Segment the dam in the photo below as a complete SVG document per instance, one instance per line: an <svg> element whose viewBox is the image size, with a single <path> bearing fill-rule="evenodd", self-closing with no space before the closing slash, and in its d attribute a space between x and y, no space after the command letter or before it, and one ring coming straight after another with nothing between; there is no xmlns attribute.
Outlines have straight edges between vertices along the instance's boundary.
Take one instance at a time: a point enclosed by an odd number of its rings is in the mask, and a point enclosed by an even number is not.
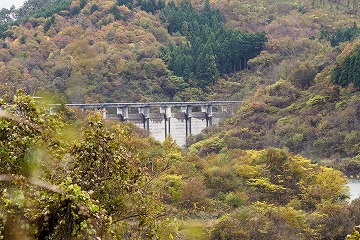
<svg viewBox="0 0 360 240"><path fill-rule="evenodd" d="M158 102L136 103L105 103L71 104L65 104L69 107L76 107L84 110L94 110L101 111L103 119L123 121L130 121L139 127L145 129L149 135L160 141L164 141L166 137L170 135L177 143L180 146L185 146L190 136L198 134L204 129L212 125L217 125L223 118L232 116L242 102L240 101L199 101L197 102Z"/></svg>

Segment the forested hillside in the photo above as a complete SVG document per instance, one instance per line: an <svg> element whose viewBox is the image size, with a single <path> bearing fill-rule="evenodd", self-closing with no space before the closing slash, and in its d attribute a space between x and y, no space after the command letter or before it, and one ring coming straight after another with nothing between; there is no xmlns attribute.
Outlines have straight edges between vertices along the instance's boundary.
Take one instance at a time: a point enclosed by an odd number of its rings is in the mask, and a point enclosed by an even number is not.
<svg viewBox="0 0 360 240"><path fill-rule="evenodd" d="M283 17L277 12L277 18L259 29L266 31L269 40L261 54L248 62L251 70L238 73L240 82L244 82L243 87L255 80L257 84L256 90L253 95L246 100L237 115L230 120L220 129L209 130L197 139L198 143L192 146L192 151L204 155L224 149L262 149L268 147L284 147L293 152L299 153L310 158L314 161L325 162L343 170L349 175L359 175L359 124L358 105L359 37L358 18L356 5L348 5L344 2L334 3L319 2L313 1L314 5L301 5L295 4L297 11L288 8ZM225 80L217 82L226 86L234 83ZM217 98L219 94L214 93L212 97ZM329 10L338 14L328 14ZM246 24L250 28L254 28L250 25ZM207 139L201 142L203 138Z"/></svg>
<svg viewBox="0 0 360 240"><path fill-rule="evenodd" d="M13 94L18 87L23 88L29 94L39 95L48 92L56 92L68 102L144 101L165 100L189 100L193 98L205 98L205 88L216 83L221 74L235 72L247 68L247 61L259 54L267 40L263 32L246 33L238 29L231 29L224 26L225 20L218 9L212 10L208 2L196 10L190 2L178 3L153 2L109 1L55 1L51 6L43 2L29 1L21 9L10 11L3 10L1 53L1 81L7 83L0 87L3 94ZM240 50L236 52L231 51L235 46ZM18 20L12 21L13 15Z"/></svg>
<svg viewBox="0 0 360 240"><path fill-rule="evenodd" d="M350 203L346 175L360 175L360 111L359 98L360 12L358 0L256 0L252 1L234 0L183 0L174 1L152 0L29 0L19 9L1 9L0 17L0 238L7 239L289 239L345 239L347 234L354 233L347 239L357 239L360 215L359 198ZM50 102L60 103L154 101L188 101L193 100L244 100L235 116L218 126L211 127L195 137L188 149L181 149L169 138L162 143L157 142L129 123L125 124L103 120L99 114L79 112L62 106L56 114L50 115L45 106ZM36 102L29 95L46 97Z"/></svg>

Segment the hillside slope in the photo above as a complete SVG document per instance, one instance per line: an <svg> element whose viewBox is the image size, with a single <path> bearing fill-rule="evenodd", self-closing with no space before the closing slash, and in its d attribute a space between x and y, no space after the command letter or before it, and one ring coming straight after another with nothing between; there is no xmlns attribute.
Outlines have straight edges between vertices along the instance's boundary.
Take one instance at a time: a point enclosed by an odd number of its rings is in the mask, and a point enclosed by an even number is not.
<svg viewBox="0 0 360 240"><path fill-rule="evenodd" d="M358 94L354 85L334 84L332 79L335 63L339 65L356 44L360 31L357 27L358 13L357 4L344 1L336 3L321 1L258 1L250 3L218 0L204 3L197 1L179 3L118 1L107 0L100 3L93 1L73 1L63 10L56 8L51 16L45 17L32 12L36 17L27 17L28 5L17 14L24 16L19 26L14 25L5 31L0 46L0 90L3 96L10 96L19 88L23 88L28 94L35 95L47 93L56 93L67 102L148 101L170 100L175 101L201 100L248 99L237 115L220 131L216 133L222 141L217 146L246 149L261 149L267 147L284 147L313 159L356 157L359 153ZM267 42L260 55L256 56L263 42L255 33L266 32ZM192 148L202 149L201 142ZM226 64L221 58L233 59ZM257 40L261 41L259 47L254 47ZM208 153L207 147L199 152Z"/></svg>
<svg viewBox="0 0 360 240"><path fill-rule="evenodd" d="M166 3L162 1L144 2L121 1L109 0L100 2L94 1L72 1L58 0L48 6L43 2L29 1L19 10L2 10L2 39L0 43L0 63L1 71L0 80L3 84L0 88L2 94L14 95L16 89L21 88L29 94L58 93L68 102L145 101L204 99L207 85L213 85L218 79L220 72L235 72L246 68L247 61L260 53L266 39L264 33L255 34L224 28L224 19L218 10L212 10L208 2L197 9L189 3ZM223 48L224 38L228 41L227 48L232 48L231 43L238 44L239 52L228 51L220 56L218 49ZM189 67L187 75L175 69L182 69L185 63ZM192 57L191 66L185 57ZM231 60L227 65L220 58ZM12 21L14 15L17 21Z"/></svg>
<svg viewBox="0 0 360 240"><path fill-rule="evenodd" d="M327 3L313 6L305 2L301 5L291 1L280 2L274 1L277 11L263 1L258 1L258 8L251 8L245 4L243 8L247 9L246 13L247 19L256 18L254 22L245 21L235 22L230 20L227 24L238 24L243 28L264 30L269 40L264 50L259 56L249 61L250 70L226 77L216 83L213 89L222 89L222 91L214 91L211 98L215 99L222 95L230 98L234 96L249 96L237 114L220 129L210 129L202 135L198 136L190 150L204 155L224 149L262 149L268 147L281 147L308 157L316 161L330 159L330 164L341 165L340 159L349 159L344 170L350 175L359 175L359 167L353 167L359 164L359 145L360 139L358 105L359 99L357 73L359 67L356 56L359 39L359 31L357 24L360 16L342 6L346 2L339 2L339 5ZM347 84L334 80L335 72L346 74ZM219 3L227 14L228 4ZM256 89L253 95L246 94L250 88ZM345 60L351 55L353 59Z"/></svg>

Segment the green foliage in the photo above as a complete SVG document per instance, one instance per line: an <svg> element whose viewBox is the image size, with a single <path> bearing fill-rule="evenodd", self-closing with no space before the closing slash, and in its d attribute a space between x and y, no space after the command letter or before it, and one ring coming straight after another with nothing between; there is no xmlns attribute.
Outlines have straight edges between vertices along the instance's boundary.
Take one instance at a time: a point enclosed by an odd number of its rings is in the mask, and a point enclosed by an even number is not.
<svg viewBox="0 0 360 240"><path fill-rule="evenodd" d="M225 203L235 208L240 206L242 205L242 201L239 197L239 196L235 195L237 194L233 192L229 192L225 197Z"/></svg>
<svg viewBox="0 0 360 240"><path fill-rule="evenodd" d="M347 225L351 218L349 214L349 209L345 204L332 206L328 204L328 213L322 210L308 214L302 211L289 206L278 206L260 202L255 202L251 207L247 206L238 208L236 211L220 219L211 232L211 239L344 239L346 235L346 231L348 231L352 228Z"/></svg>
<svg viewBox="0 0 360 240"><path fill-rule="evenodd" d="M140 6L141 10L143 10L150 13L154 13L153 14L157 11L163 9L166 5L165 1L161 0L142 0L138 2L140 2Z"/></svg>
<svg viewBox="0 0 360 240"><path fill-rule="evenodd" d="M306 105L310 107L321 108L322 108L324 104L325 104L327 100L325 96L321 96L317 95L313 97L306 102Z"/></svg>
<svg viewBox="0 0 360 240"><path fill-rule="evenodd" d="M73 16L75 16L79 14L81 10L80 6L74 5L76 6L71 6L69 10L70 14Z"/></svg>
<svg viewBox="0 0 360 240"><path fill-rule="evenodd" d="M169 69L173 71L175 75L184 77L185 80L196 78L196 85L202 88L215 83L220 73L229 73L246 69L248 60L258 55L262 49L267 39L264 33L247 33L237 30L226 29L224 26L224 20L218 10L211 10L209 5L205 6L202 12L195 10L192 6L190 2L184 2L177 6L174 4L170 4L160 12L160 16L163 23L167 26L169 33L174 33L178 32L186 37L186 43L176 47L172 46L170 48L161 50L163 57L169 57L168 61ZM231 50L237 49L236 53Z"/></svg>
<svg viewBox="0 0 360 240"><path fill-rule="evenodd" d="M4 9L0 9L0 37L3 38L4 36L4 32L8 29L9 25L11 25L13 21L11 15L14 11L14 9L8 9L2 8Z"/></svg>
<svg viewBox="0 0 360 240"><path fill-rule="evenodd" d="M338 29L332 34L331 34L327 31L323 29L321 31L320 39L325 39L331 42L332 47L338 46L340 43L344 42L351 41L360 35L360 30L357 26L356 22L354 20L354 24L350 27L347 27Z"/></svg>
<svg viewBox="0 0 360 240"><path fill-rule="evenodd" d="M94 224L100 224L96 227L101 227L108 221L101 211L99 207L90 197L88 193L84 191L77 185L72 183L71 179L60 175L55 178L53 170L50 166L56 162L49 161L51 155L60 156L63 149L59 146L60 142L55 138L56 132L64 124L55 116L50 116L38 110L33 99L20 93L14 98L14 105L2 105L7 110L2 112L1 119L2 133L0 138L1 160L1 187L2 191L1 204L1 224L2 228L1 235L7 238L17 237L33 239L61 239L65 238L82 239L89 239L96 236ZM53 185L50 181L54 181L58 185ZM97 222L92 221L97 218Z"/></svg>
<svg viewBox="0 0 360 240"><path fill-rule="evenodd" d="M298 156L292 156L278 149L269 149L261 151L259 155L254 154L249 162L244 166L240 163L237 168L239 174L247 180L247 185L252 187L253 192L252 195L254 199L267 202L281 204L285 205L297 198L302 202L302 208L306 210L316 208L317 205L327 201L335 202L340 201L345 198L347 191L346 186L346 179L342 177L341 173L332 169L324 168L313 165L307 160ZM312 187L318 190L319 196L313 195L311 192ZM316 186L322 181L323 187ZM256 164L261 166L256 168ZM254 167L250 169L249 165ZM328 177L331 181L326 180Z"/></svg>
<svg viewBox="0 0 360 240"><path fill-rule="evenodd" d="M90 10L90 12L91 14L99 10L98 6L94 3L91 7Z"/></svg>
<svg viewBox="0 0 360 240"><path fill-rule="evenodd" d="M80 0L80 8L83 9L86 5L88 0Z"/></svg>
<svg viewBox="0 0 360 240"><path fill-rule="evenodd" d="M159 238L162 239L174 239L174 235L175 237L177 233L178 235L179 227L179 221L175 216L173 219L167 218L163 221L162 220L162 225L158 228L160 229L159 234Z"/></svg>
<svg viewBox="0 0 360 240"><path fill-rule="evenodd" d="M2 106L8 111L2 111L2 117L0 121L0 127L1 131L0 138L0 157L2 162L1 167L1 173L8 173L6 174L17 173L27 176L31 175L30 168L33 160L30 152L35 150L42 145L37 145L39 142L45 144L42 146L47 146L53 142L49 139L61 125L61 123L56 124L56 120L53 117L45 115L44 113L40 114L33 99L19 92L17 96L14 97L15 106L10 106L6 105ZM17 116L21 116L26 122L21 119Z"/></svg>
<svg viewBox="0 0 360 240"><path fill-rule="evenodd" d="M114 15L114 19L117 20L123 19L122 18L121 13L117 6L115 5L111 7L110 12Z"/></svg>
<svg viewBox="0 0 360 240"><path fill-rule="evenodd" d="M204 156L208 154L213 152L218 153L224 146L223 140L218 137L219 136L215 136L211 138L209 138L207 139L202 142L199 142L191 145L189 149L189 152L192 153L196 153L202 156Z"/></svg>
<svg viewBox="0 0 360 240"><path fill-rule="evenodd" d="M182 178L182 176L176 175L166 175L160 178L161 182L165 186L162 186L163 191L162 189L163 194L162 198L164 202L169 203L175 203L175 204L179 203L180 194L185 182Z"/></svg>
<svg viewBox="0 0 360 240"><path fill-rule="evenodd" d="M202 88L206 87L207 85L214 84L219 74L215 56L211 48L210 44L207 44L201 52L197 60L197 63L195 71L195 78L199 80L198 85Z"/></svg>
<svg viewBox="0 0 360 240"><path fill-rule="evenodd" d="M5 38L5 32L10 28L8 27L19 25L19 23L28 21L29 19L45 17L46 18L53 17L53 15L59 12L68 8L72 2L72 0L28 0L18 9L13 8L7 9L4 8L0 10L0 38ZM50 28L49 23L43 28Z"/></svg>
<svg viewBox="0 0 360 240"><path fill-rule="evenodd" d="M55 22L55 17L53 16L49 19L47 19L44 25L44 31L46 32L50 29L51 25Z"/></svg>
<svg viewBox="0 0 360 240"><path fill-rule="evenodd" d="M161 87L166 94L167 95L172 99L176 96L177 93L181 92L189 86L189 84L185 82L183 78L181 77L174 76L170 76L162 82L161 83Z"/></svg>
<svg viewBox="0 0 360 240"><path fill-rule="evenodd" d="M212 190L211 194L215 195L220 192L230 193L237 190L242 188L242 181L240 180L238 175L234 169L228 166L222 166L212 165L214 166L209 166L204 172L205 179L204 180L205 183L208 188L212 189ZM225 200L225 196L224 199L222 200ZM208 157L211 158L211 156Z"/></svg>
<svg viewBox="0 0 360 240"><path fill-rule="evenodd" d="M124 5L130 9L133 9L134 5L133 1L129 0L131 1L127 0L117 0L116 2L118 6L120 6Z"/></svg>
<svg viewBox="0 0 360 240"><path fill-rule="evenodd" d="M359 240L360 238L360 233L359 231L355 231L353 232L345 238L347 239L345 240Z"/></svg>
<svg viewBox="0 0 360 240"><path fill-rule="evenodd" d="M157 153L153 152L151 156L142 152L150 152L147 148L152 149L157 146L137 136L130 127L121 127L117 125L106 127L98 115L92 115L81 131L72 128L59 116L65 116L65 113L50 115L38 109L33 99L19 92L12 105L3 103L0 118L1 133L0 138L1 169L0 179L1 195L0 234L7 239L15 238L42 239L91 239L104 236L122 238L130 233L140 238L157 236L156 217L163 209L161 204L157 201L149 183L149 178L156 178L166 165L178 158L177 147L168 142L156 147L164 150ZM147 165L150 158L154 161L152 171L148 171ZM77 131L74 136L67 138L71 131Z"/></svg>
<svg viewBox="0 0 360 240"><path fill-rule="evenodd" d="M72 1L73 0L39 0L41 1L35 0L27 0L23 5L22 7L17 10L17 16L18 20L27 19L25 18L34 17L38 18L41 17L46 17L44 18L50 17L56 13L57 13L68 8Z"/></svg>
<svg viewBox="0 0 360 240"><path fill-rule="evenodd" d="M279 207L269 204L261 203L257 203L250 207L242 207L238 209L234 213L223 218L217 223L211 233L211 239L294 239L291 237L296 236L296 239L310 239L315 236L314 232L311 228L309 222L307 222L306 215L301 211L296 210L290 207Z"/></svg>
<svg viewBox="0 0 360 240"><path fill-rule="evenodd" d="M298 64L300 65L296 67L295 67L291 73L290 72L289 80L297 87L301 89L306 89L310 87L313 83L316 75L316 71L313 66L312 67L309 63L303 62Z"/></svg>
<svg viewBox="0 0 360 240"><path fill-rule="evenodd" d="M336 167L338 168L348 176L356 176L360 171L360 161L359 156L357 156L351 159L348 159L342 162L337 166Z"/></svg>
<svg viewBox="0 0 360 240"><path fill-rule="evenodd" d="M296 236L301 239L341 238L352 228L358 215L356 201L349 206L345 200L347 196L346 180L340 172L330 168L321 167L300 156L278 149L271 148L260 151L227 150L223 147L201 159L193 155L183 155L172 139L167 139L163 144L138 136L131 126L107 125L98 114L91 114L86 123L76 123L78 127L71 128L72 120L64 118L72 113L65 109L54 115L49 115L38 108L34 100L20 93L14 98L13 105L1 101L2 107L0 118L1 133L0 138L1 159L0 184L1 190L0 233L6 240L15 237L34 239L92 239L97 237L114 239L149 238L163 237L170 240L176 236L204 239L209 238L208 231L213 239L230 238L278 239ZM197 220L179 223L174 218L201 218L201 224ZM158 219L159 214L164 214L164 209L172 213L164 219ZM213 219L222 216L215 226ZM284 118L283 122L292 121Z"/></svg>
<svg viewBox="0 0 360 240"><path fill-rule="evenodd" d="M338 62L335 66L332 73L332 79L333 83L337 84L343 87L347 87L350 83L354 84L354 86L358 88L360 85L360 79L359 81L360 74L359 70L360 60L360 46L356 46L350 54L348 54L342 62Z"/></svg>
<svg viewBox="0 0 360 240"><path fill-rule="evenodd" d="M327 157L351 175L358 175L359 112L358 93L351 87L344 89L330 84L330 71L339 51L343 51L336 63L341 68L344 84L350 76L357 78L354 70L343 74L342 69L353 69L356 60L344 61L345 57L354 48L349 42L332 49L328 41L317 41L321 28L329 29L330 41L335 31L358 17L355 8L356 1L224 1L205 1L205 7L198 1L176 5L171 1L166 8L164 1L115 1L97 1L86 2L81 0L46 18L26 18L7 30L17 12L11 10L0 16L4 37L0 44L0 91L2 96L12 96L16 88L22 87L29 93L38 95L42 90L64 94L67 102L202 100L241 99L250 96L235 117L226 121L224 127L215 127L198 137L203 140L189 147L197 156L184 154L169 141L163 144L150 140L145 140L126 127L109 127L96 116L87 123L76 123L72 129L67 122L38 110L33 119L24 119L8 104L9 112L1 121L0 167L6 175L16 173L16 179L1 180L2 195L0 217L6 228L6 239L17 229L21 239L38 237L36 231L51 238L73 238L72 231L82 239L99 237L108 239L137 238L158 235L165 239L195 237L209 239L208 230L212 229L224 238L265 239L344 239L360 218L355 204L347 205L343 177L338 172L322 168L299 156L276 149L261 151L243 151L238 149L262 149L268 146L283 147L317 161ZM255 58L248 60L253 44L262 42L261 36L250 37L257 31L266 31L268 40L265 50ZM202 222L189 226L172 220L174 215L179 219L196 218ZM347 31L338 31L336 42L347 39ZM157 217L159 212L170 215L163 221ZM113 21L119 14L125 21ZM244 218L232 215L239 210ZM62 220L66 217L73 226L69 226ZM102 172L99 165L103 164L108 173ZM353 159L345 165L345 156ZM44 182L34 181L33 177L39 178ZM221 223L213 225L219 217ZM266 202L261 206L256 201Z"/></svg>

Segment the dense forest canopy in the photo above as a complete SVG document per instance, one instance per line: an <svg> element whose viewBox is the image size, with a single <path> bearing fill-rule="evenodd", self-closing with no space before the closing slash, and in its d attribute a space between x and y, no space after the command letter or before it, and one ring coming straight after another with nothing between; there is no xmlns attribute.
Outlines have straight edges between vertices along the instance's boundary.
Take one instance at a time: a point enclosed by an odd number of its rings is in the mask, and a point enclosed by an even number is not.
<svg viewBox="0 0 360 240"><path fill-rule="evenodd" d="M347 87L351 82L356 88L360 87L360 74L359 70L360 62L360 48L359 46L355 46L351 53L346 56L341 63L339 63L334 67L332 75L332 80L334 83L339 85L343 87Z"/></svg>
<svg viewBox="0 0 360 240"><path fill-rule="evenodd" d="M27 0L22 8L0 9L0 236L5 239L165 239L346 239L356 239L360 232L354 227L360 224L359 198L350 203L346 176L360 176L360 96L358 75L359 67L359 3L351 0L272 0L236 1L220 0L208 1L194 0L174 1L152 0L63 0L43 1ZM161 144L130 124L106 121L96 112L82 112L62 106L56 114L50 115L45 108L48 103L156 101L188 101L193 100L243 100L243 104L234 116L218 126L212 126L193 138L187 149L180 149L170 137ZM43 100L34 101L29 95L44 96Z"/></svg>
<svg viewBox="0 0 360 240"><path fill-rule="evenodd" d="M224 26L224 19L218 10L211 10L207 0L202 11L198 11L193 8L190 2L185 2L177 6L173 3L164 8L160 13L160 18L167 26L169 32L173 34L177 32L186 37L186 43L179 46L171 46L166 49L162 49L162 54L170 69L175 75L183 77L187 81L195 77L195 84L202 88L214 83L218 78L220 74L225 74L246 69L248 60L257 56L262 50L267 39L264 32L260 33L245 33L239 30L226 29Z"/></svg>

